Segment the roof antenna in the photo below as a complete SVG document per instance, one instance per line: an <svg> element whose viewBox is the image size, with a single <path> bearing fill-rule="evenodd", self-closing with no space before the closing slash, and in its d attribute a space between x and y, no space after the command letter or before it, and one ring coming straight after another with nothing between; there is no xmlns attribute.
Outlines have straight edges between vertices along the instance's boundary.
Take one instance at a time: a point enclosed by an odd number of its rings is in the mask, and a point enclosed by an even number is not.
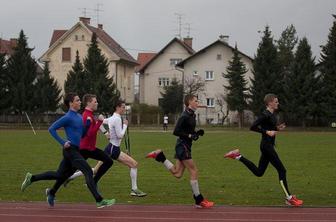
<svg viewBox="0 0 336 222"><path fill-rule="evenodd" d="M97 2L96 7L94 10L96 13L96 18L97 24L101 24L99 22L99 18L100 14L98 13L105 11L99 8L104 5L100 3L98 3Z"/></svg>

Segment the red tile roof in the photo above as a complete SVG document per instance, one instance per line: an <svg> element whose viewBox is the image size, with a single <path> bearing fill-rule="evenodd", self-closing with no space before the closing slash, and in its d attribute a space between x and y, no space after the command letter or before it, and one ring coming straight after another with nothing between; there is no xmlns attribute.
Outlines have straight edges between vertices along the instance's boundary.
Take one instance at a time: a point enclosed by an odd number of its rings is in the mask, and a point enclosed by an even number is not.
<svg viewBox="0 0 336 222"><path fill-rule="evenodd" d="M133 63L137 64L137 61L123 48L109 35L103 30L89 25L87 24L85 24L91 31L96 33L98 38L101 40L115 53L123 60Z"/></svg>
<svg viewBox="0 0 336 222"><path fill-rule="evenodd" d="M143 68L156 54L157 53L139 53L138 55L137 62L141 65L139 65L136 67L135 72L137 72Z"/></svg>
<svg viewBox="0 0 336 222"><path fill-rule="evenodd" d="M96 28L87 24L84 24L90 31L96 33L98 39L99 39L105 44L122 60L136 64L138 64L136 60L123 48L110 36L103 30L98 28ZM65 34L68 30L54 30L53 35L51 39L49 47L53 45L57 40Z"/></svg>
<svg viewBox="0 0 336 222"><path fill-rule="evenodd" d="M54 30L53 33L49 46L49 47L55 43L60 37L68 31L69 30Z"/></svg>
<svg viewBox="0 0 336 222"><path fill-rule="evenodd" d="M13 47L15 47L11 44L13 43L9 40L0 39L0 53L10 55L12 55L14 51Z"/></svg>

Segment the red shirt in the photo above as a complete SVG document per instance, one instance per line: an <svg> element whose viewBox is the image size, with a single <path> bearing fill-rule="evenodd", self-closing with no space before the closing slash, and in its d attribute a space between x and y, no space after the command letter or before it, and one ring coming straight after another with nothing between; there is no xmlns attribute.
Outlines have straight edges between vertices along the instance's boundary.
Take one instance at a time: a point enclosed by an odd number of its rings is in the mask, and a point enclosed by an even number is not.
<svg viewBox="0 0 336 222"><path fill-rule="evenodd" d="M98 120L95 119L91 110L85 109L82 115L83 119L83 123L86 124L86 120L87 120L89 116L91 119L91 123L89 128L85 136L81 139L80 144L80 149L83 149L92 151L96 149L96 141L97 133L101 124L102 124L102 121Z"/></svg>

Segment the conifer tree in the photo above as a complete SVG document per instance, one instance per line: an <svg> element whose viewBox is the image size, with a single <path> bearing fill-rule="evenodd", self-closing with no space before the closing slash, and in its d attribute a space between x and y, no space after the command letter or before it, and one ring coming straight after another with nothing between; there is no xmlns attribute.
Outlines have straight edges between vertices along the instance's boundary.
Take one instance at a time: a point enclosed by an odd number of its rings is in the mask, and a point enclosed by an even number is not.
<svg viewBox="0 0 336 222"><path fill-rule="evenodd" d="M111 77L109 77L109 68L108 70L109 63L105 56L102 54L101 50L98 46L96 33L93 33L90 46L89 45L87 56L84 60L84 73L85 78L90 84L87 89L87 93L92 93L96 95L99 103L99 111L105 113L112 113L112 108L116 102L120 97L120 93L117 88Z"/></svg>
<svg viewBox="0 0 336 222"><path fill-rule="evenodd" d="M259 44L256 55L253 62L253 77L251 80L252 85L250 91L250 97L251 101L249 105L254 114L257 115L265 108L263 101L264 96L268 93L272 93L276 94L280 98L282 98L282 85L280 73L280 66L278 58L277 49L275 45L268 26L266 26L261 42Z"/></svg>
<svg viewBox="0 0 336 222"><path fill-rule="evenodd" d="M336 20L335 18L329 33L327 43L322 47L320 64L320 68L323 85L323 95L322 93L323 100L322 105L326 115L327 115L329 121L335 121L336 117Z"/></svg>
<svg viewBox="0 0 336 222"><path fill-rule="evenodd" d="M287 123L288 124L289 124L288 119L289 121L287 110L288 106L286 105L290 102L292 95L288 95L288 92L290 92L289 86L290 84L288 76L291 75L292 68L294 59L294 50L298 42L298 39L295 27L291 23L291 25L286 27L286 29L282 32L280 37L278 41L277 40L278 53L279 61L281 66L281 70L280 75L282 80L282 84L283 96L280 100L281 104L281 109L284 113L284 118L286 119Z"/></svg>
<svg viewBox="0 0 336 222"><path fill-rule="evenodd" d="M61 97L60 95L61 91L60 87L58 86L57 82L50 74L48 63L45 63L45 67L44 67L42 75L38 77L38 79L36 85L35 97L36 101L35 103L36 107L36 112L39 113L44 113L49 111L54 112L58 108Z"/></svg>
<svg viewBox="0 0 336 222"><path fill-rule="evenodd" d="M78 50L76 52L76 58L71 70L68 72L66 82L65 80L64 87L65 93L71 92L75 92L82 98L84 94L88 92L90 89L90 83L88 78L85 78L85 75L83 65L80 60L80 58Z"/></svg>
<svg viewBox="0 0 336 222"><path fill-rule="evenodd" d="M176 79L173 79L170 84L169 86L165 86L163 92L161 92L162 99L160 101L159 105L163 111L164 113L169 114L167 113L173 114L177 114L181 112L182 111L183 103L183 85L179 83Z"/></svg>
<svg viewBox="0 0 336 222"><path fill-rule="evenodd" d="M14 49L13 55L7 60L7 64L9 81L9 94L11 97L11 106L10 108L13 112L21 114L24 112L32 112L35 106L34 103L34 94L35 88L34 84L36 80L37 74L37 66L36 61L32 58L31 53L33 49L28 47L27 39L22 29L17 42L17 45Z"/></svg>
<svg viewBox="0 0 336 222"><path fill-rule="evenodd" d="M224 86L227 91L226 100L229 110L238 112L239 123L239 127L242 127L243 123L243 117L245 108L246 109L247 105L246 101L247 97L247 92L246 94L247 89L246 85L247 83L244 77L244 75L247 71L245 64L242 62L236 45L232 59L229 61L229 65L227 68L227 73L223 73L223 77L228 80L228 85Z"/></svg>
<svg viewBox="0 0 336 222"><path fill-rule="evenodd" d="M307 38L304 37L299 43L295 55L293 63L292 70L288 76L288 95L291 95L287 105L288 114L290 118L291 122L296 122L305 128L307 120L311 118L314 114L314 109L316 109L317 101L315 101L319 89L316 84L318 80L315 76L315 64L314 59L312 56L311 46L309 44Z"/></svg>

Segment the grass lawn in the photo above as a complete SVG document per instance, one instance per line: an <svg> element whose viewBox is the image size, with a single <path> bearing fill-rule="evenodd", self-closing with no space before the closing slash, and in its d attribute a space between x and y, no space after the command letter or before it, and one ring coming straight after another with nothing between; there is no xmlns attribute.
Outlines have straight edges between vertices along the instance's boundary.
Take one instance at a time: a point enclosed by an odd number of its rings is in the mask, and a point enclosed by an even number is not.
<svg viewBox="0 0 336 222"><path fill-rule="evenodd" d="M256 163L260 156L259 145L260 135L249 131L228 130L224 131L206 131L206 135L193 144L193 158L199 168L199 177L200 189L204 196L220 205L284 205L283 193L278 182L278 176L275 169L270 165L263 177L257 178L244 167L239 161L224 159L223 154L234 147L239 147L243 155ZM138 177L138 187L149 194L144 198L130 197L130 180L128 168L116 162L99 183L99 189L105 198L116 198L118 203L147 204L193 204L188 172L186 172L182 179L174 179L162 165L151 159L145 159L145 154L153 149L160 148L164 150L168 158L173 161L174 147L176 138L169 132L149 132L131 131L132 156L139 162ZM306 206L336 206L336 132L283 132L277 136L277 150L287 170L287 178L290 191L304 200ZM45 201L44 188L52 186L53 181L41 181L33 184L23 193L19 190L26 172L37 173L49 170L56 170L61 159L61 149L46 130L38 131L36 137L29 130L0 130L0 201ZM57 200L61 202L95 202L85 185L82 177L72 182L67 188L61 188L57 195ZM107 142L101 135L98 140L98 146L103 149ZM89 163L94 166L95 162L90 159Z"/></svg>

